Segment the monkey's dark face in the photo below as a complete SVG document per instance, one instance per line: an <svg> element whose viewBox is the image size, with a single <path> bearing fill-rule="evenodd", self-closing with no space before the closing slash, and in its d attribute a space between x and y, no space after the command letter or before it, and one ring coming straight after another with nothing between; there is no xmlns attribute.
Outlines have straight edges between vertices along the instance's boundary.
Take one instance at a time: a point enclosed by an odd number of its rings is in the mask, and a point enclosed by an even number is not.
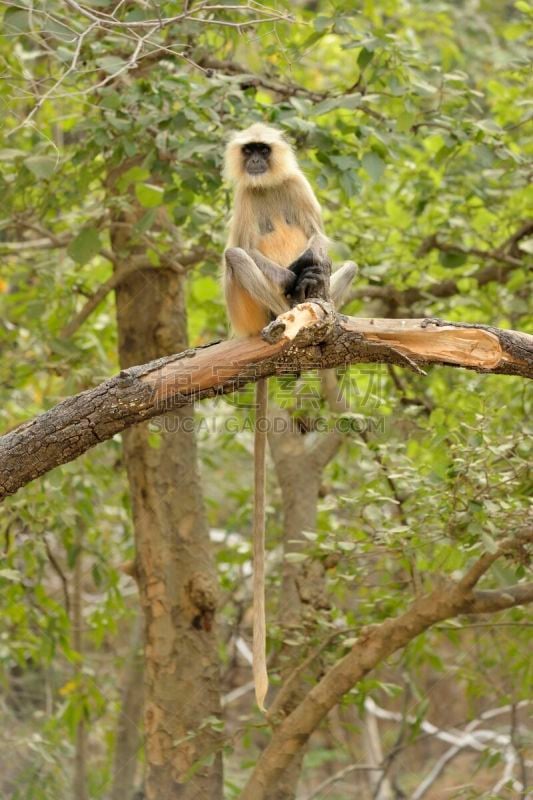
<svg viewBox="0 0 533 800"><path fill-rule="evenodd" d="M247 144L243 145L242 150L244 169L248 174L253 176L265 174L270 168L271 147L265 143L257 142L252 142Z"/></svg>

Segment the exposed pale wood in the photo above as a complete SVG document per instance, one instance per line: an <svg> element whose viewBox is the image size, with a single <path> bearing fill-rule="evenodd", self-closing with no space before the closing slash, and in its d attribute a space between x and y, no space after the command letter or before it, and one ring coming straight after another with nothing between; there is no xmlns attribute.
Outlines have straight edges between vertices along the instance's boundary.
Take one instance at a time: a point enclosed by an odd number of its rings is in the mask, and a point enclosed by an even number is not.
<svg viewBox="0 0 533 800"><path fill-rule="evenodd" d="M350 318L344 327L348 330L361 333L368 341L385 342L413 358L417 357L427 362L443 362L486 369L494 369L502 361L517 362L514 357L502 350L498 337L490 331L477 328L459 328L448 325L440 326L430 323L423 327L424 320L398 320L399 325L388 319L374 319L368 320Z"/></svg>

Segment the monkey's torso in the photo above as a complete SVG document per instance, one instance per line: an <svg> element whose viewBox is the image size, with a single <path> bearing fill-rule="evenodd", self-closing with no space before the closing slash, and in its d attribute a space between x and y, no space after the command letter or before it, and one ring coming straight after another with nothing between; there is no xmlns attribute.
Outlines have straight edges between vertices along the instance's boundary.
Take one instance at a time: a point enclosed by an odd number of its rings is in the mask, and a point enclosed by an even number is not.
<svg viewBox="0 0 533 800"><path fill-rule="evenodd" d="M321 228L320 209L313 195L309 198L299 181L287 181L275 188L247 189L240 193L236 203L241 213L232 219L228 246L242 248L249 252L256 250L280 266L287 267L297 259L306 248L310 237ZM228 308L233 326L237 333L250 335L258 332L268 323L270 316L268 311L239 286L232 286Z"/></svg>
<svg viewBox="0 0 533 800"><path fill-rule="evenodd" d="M251 243L251 249L257 249L265 256L283 267L288 267L305 249L308 240L312 232L308 225L305 229L303 220L299 219L294 210L294 205L291 206L289 193L283 195L277 190L272 189L250 192L250 203L253 220L253 232L255 241Z"/></svg>

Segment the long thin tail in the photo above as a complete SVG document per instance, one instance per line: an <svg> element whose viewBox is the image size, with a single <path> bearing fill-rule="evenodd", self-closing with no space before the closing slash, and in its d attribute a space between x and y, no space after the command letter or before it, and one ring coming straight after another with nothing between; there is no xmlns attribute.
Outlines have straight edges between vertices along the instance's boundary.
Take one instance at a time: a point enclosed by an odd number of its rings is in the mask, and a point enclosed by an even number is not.
<svg viewBox="0 0 533 800"><path fill-rule="evenodd" d="M340 308L344 302L350 288L351 284L358 272L358 267L353 261L347 261L337 271L332 274L330 281L330 288L331 298L336 308Z"/></svg>
<svg viewBox="0 0 533 800"><path fill-rule="evenodd" d="M268 689L268 676L266 664L266 625L265 602L265 517L266 495L266 456L268 393L267 378L261 378L256 385L256 412L254 446L254 503L253 526L253 672L256 701L261 711L265 712L264 702Z"/></svg>

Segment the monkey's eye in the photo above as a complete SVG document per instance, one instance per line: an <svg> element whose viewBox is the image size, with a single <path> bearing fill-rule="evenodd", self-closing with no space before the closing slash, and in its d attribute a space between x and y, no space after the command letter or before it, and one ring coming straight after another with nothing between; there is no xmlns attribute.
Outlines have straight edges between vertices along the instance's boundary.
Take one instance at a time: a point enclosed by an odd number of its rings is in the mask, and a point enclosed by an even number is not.
<svg viewBox="0 0 533 800"><path fill-rule="evenodd" d="M263 145L260 150L261 154L264 158L266 158L270 155L271 151L271 147L267 145Z"/></svg>
<svg viewBox="0 0 533 800"><path fill-rule="evenodd" d="M251 145L245 145L242 147L242 151L243 155L248 156L252 153L252 149Z"/></svg>

